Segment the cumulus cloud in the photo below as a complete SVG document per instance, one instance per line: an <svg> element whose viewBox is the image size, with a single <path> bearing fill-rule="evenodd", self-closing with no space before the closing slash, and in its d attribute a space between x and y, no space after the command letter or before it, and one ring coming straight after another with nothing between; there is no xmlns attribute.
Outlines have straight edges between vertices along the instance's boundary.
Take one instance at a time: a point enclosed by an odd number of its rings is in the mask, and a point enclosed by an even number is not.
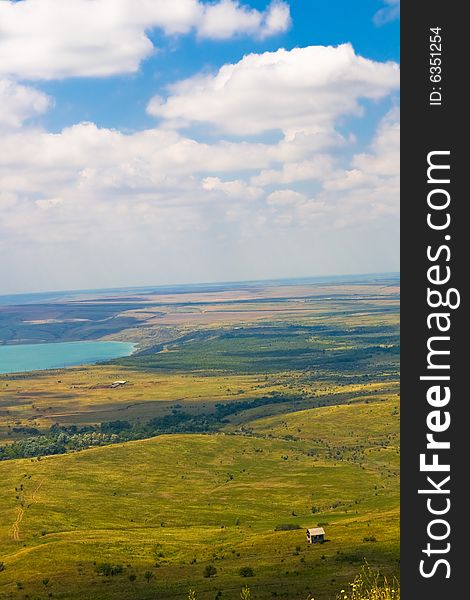
<svg viewBox="0 0 470 600"><path fill-rule="evenodd" d="M249 35L262 38L281 33L290 26L289 6L281 0L274 0L263 12L253 9L235 0L220 0L214 3L205 3L199 0L139 0L137 11L135 0L26 0L19 2L1 0L0 5L0 75L25 79L51 79L82 76L95 77L137 72L141 62L156 50L148 34L150 30L159 30L165 35L186 34L194 30L200 38L225 39L240 35Z"/></svg>
<svg viewBox="0 0 470 600"><path fill-rule="evenodd" d="M39 115L45 112L51 105L51 100L47 95L32 88L9 80L0 78L0 130L5 129L18 128L28 119Z"/></svg>
<svg viewBox="0 0 470 600"><path fill-rule="evenodd" d="M239 63L223 65L216 74L193 77L170 86L167 100L157 97L152 99L148 106L149 113L166 121L174 127L183 127L193 123L209 123L222 132L237 135L249 135L258 134L271 130L281 130L288 136L298 131L323 132L330 130L338 116L360 112L359 100L365 98L375 100L381 99L399 86L399 72L397 64L376 62L356 55L351 45L345 44L337 47L314 46L247 55Z"/></svg>

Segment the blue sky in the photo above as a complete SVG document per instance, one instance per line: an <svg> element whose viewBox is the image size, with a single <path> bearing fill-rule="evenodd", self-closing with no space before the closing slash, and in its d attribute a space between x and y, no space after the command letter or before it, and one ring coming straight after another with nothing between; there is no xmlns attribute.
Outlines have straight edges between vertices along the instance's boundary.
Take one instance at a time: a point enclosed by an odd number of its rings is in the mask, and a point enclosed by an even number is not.
<svg viewBox="0 0 470 600"><path fill-rule="evenodd" d="M43 0L16 2L0 0L0 100L4 108L0 121L0 251L10 259L0 266L4 293L66 289L369 272L398 270L398 168L399 4L395 1L364 0L360 2L305 0L291 2L174 0L170 5L162 0L91 0Z"/></svg>

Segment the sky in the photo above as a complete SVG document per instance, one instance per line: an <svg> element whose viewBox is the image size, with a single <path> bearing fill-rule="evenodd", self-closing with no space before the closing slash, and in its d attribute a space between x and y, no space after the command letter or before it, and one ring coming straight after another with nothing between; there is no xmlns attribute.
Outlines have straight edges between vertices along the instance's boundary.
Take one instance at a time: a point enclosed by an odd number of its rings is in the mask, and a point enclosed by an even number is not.
<svg viewBox="0 0 470 600"><path fill-rule="evenodd" d="M399 0L211 0L0 0L0 294L42 291L399 271Z"/></svg>

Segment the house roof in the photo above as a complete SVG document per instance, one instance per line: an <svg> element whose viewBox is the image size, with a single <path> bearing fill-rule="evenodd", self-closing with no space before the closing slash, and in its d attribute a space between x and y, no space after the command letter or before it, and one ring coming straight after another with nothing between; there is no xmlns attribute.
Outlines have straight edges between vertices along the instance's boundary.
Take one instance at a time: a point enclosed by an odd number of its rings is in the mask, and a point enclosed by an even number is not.
<svg viewBox="0 0 470 600"><path fill-rule="evenodd" d="M311 536L313 536L324 535L325 533L324 529L322 527L319 527L315 528L308 528L307 531L310 535Z"/></svg>

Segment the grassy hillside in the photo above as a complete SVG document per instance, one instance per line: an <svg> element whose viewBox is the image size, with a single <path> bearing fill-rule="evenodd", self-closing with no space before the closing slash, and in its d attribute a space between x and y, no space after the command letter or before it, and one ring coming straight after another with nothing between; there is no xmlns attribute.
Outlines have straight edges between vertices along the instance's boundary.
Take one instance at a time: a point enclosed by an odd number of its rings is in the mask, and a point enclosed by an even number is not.
<svg viewBox="0 0 470 600"><path fill-rule="evenodd" d="M46 590L58 598L146 598L182 596L189 585L198 589L202 597L213 597L220 588L226 598L238 597L238 588L248 581L257 598L283 597L304 598L309 590L318 598L328 598L352 575L365 557L389 571L396 570L398 555L398 490L396 446L382 446L391 427L382 417L393 414L393 434L397 433L396 399L368 404L325 408L289 415L286 430L283 416L253 422L253 429L266 437L228 434L167 436L33 461L6 461L0 465L3 484L0 497L5 568L0 577L1 598L45 595ZM307 546L303 528L325 522L328 542L322 545ZM109 577L96 573L96 564L103 562L123 566L123 573ZM349 455L335 456L336 447L344 454L347 444L361 445L361 458L353 457L354 449L348 448ZM287 440L285 434L302 422L304 436ZM204 578L203 569L209 563L218 569L214 577ZM241 567L252 566L255 575L247 579L238 574ZM285 524L300 525L301 530L275 531L277 526ZM336 421L344 432L338 436L329 428ZM148 584L143 576L148 570L153 576ZM356 432L353 440L348 436L348 427ZM358 418L363 426L357 439ZM317 436L317 429L324 429L324 437ZM131 573L137 576L135 583L129 580Z"/></svg>

